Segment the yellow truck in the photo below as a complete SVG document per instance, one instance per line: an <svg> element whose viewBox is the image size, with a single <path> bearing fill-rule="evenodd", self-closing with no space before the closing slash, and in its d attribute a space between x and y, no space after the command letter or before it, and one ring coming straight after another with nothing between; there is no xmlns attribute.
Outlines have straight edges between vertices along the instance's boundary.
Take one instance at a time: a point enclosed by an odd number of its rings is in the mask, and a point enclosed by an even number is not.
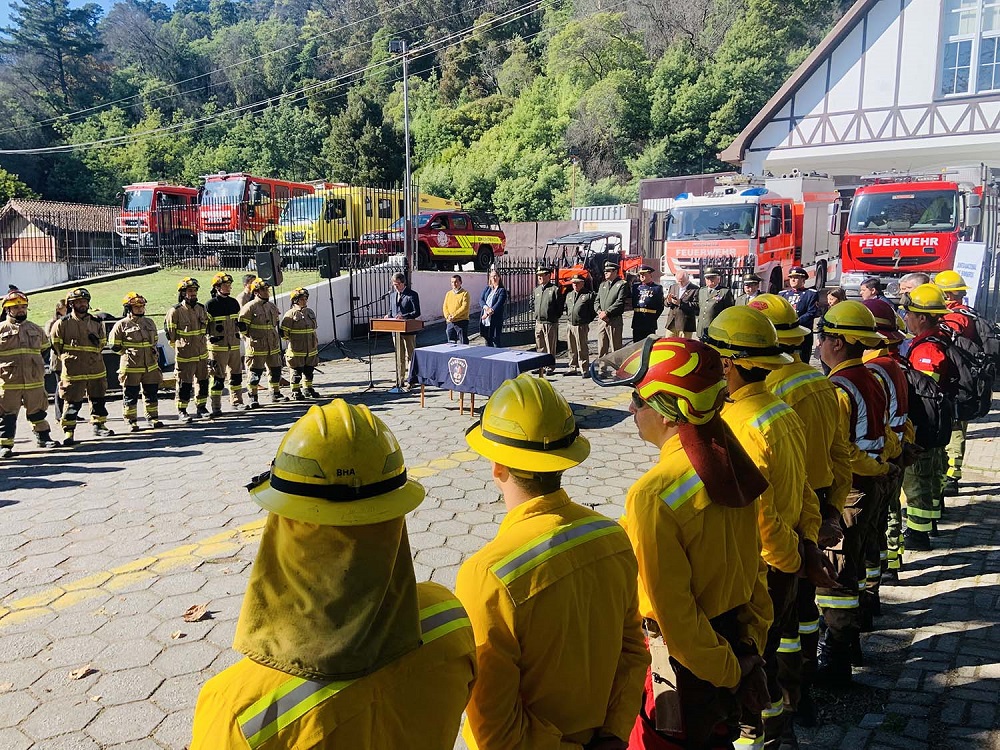
<svg viewBox="0 0 1000 750"><path fill-rule="evenodd" d="M278 248L285 267L313 268L317 267L317 251L324 246L335 245L341 257L358 253L360 238L388 232L394 223L404 215L404 190L353 186L341 183L318 183L314 194L295 197L288 201L281 215L276 233ZM459 202L420 193L414 202L413 215L429 210L461 208Z"/></svg>

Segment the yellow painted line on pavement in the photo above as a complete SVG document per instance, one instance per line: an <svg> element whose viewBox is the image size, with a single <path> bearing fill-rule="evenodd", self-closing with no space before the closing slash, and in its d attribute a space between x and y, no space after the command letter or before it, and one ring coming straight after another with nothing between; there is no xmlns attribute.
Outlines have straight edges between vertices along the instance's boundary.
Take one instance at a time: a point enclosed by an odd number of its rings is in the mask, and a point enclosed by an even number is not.
<svg viewBox="0 0 1000 750"><path fill-rule="evenodd" d="M189 543L154 555L143 557L108 570L94 573L15 600L0 606L0 629L41 617L50 612L58 612L108 594L118 593L137 584L175 570L190 568L207 560L230 557L261 536L267 517L219 533L194 543ZM462 450L429 462L408 467L408 475L414 478L426 478L462 464L480 460L478 454L468 450Z"/></svg>

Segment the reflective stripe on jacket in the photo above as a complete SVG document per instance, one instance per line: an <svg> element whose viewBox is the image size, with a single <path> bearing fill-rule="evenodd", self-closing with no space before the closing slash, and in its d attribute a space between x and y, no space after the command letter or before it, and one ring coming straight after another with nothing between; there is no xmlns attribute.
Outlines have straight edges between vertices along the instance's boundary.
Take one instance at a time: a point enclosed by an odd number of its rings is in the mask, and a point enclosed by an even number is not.
<svg viewBox="0 0 1000 750"><path fill-rule="evenodd" d="M314 311L309 308L301 308L294 306L286 312L281 321L281 331L288 344L286 353L287 364L291 367L314 366L318 361L317 319Z"/></svg>
<svg viewBox="0 0 1000 750"><path fill-rule="evenodd" d="M49 341L42 328L29 320L19 323L9 316L0 323L0 392L18 390L28 390L44 387L45 367L42 353L49 348Z"/></svg>
<svg viewBox="0 0 1000 750"><path fill-rule="evenodd" d="M281 350L277 329L281 317L278 308L270 301L256 297L241 308L238 320L248 327L243 333L246 340L246 353L247 357L279 355Z"/></svg>
<svg viewBox="0 0 1000 750"><path fill-rule="evenodd" d="M860 359L847 360L831 370L830 379L836 385L840 415L840 427L849 444L852 473L859 476L880 476L888 472L888 464L880 463L881 451L885 444L887 413L885 393L873 374L864 367ZM859 420L859 403L863 408L864 420ZM881 418L868 419L868 414L881 415ZM877 448L873 456L865 446ZM865 397L871 398L871 403L865 402ZM863 444L856 442L861 435ZM857 382L861 384L863 390L858 388ZM846 375L852 376L849 382Z"/></svg>
<svg viewBox="0 0 1000 750"><path fill-rule="evenodd" d="M239 301L233 297L219 294L209 300L206 304L206 311L208 315L208 333L209 341L208 348L210 352L227 352L240 350L240 337L238 328L236 324L241 308ZM211 338L222 339L212 343Z"/></svg>
<svg viewBox="0 0 1000 750"><path fill-rule="evenodd" d="M626 534L617 523L570 501L565 491L560 490L531 500L508 512L495 538L465 562L459 571L456 592L466 607L475 632L480 673L469 704L463 736L470 750L490 750L494 748L571 748L587 744L599 729L627 739L636 715L648 662L638 613L637 564Z"/></svg>
<svg viewBox="0 0 1000 750"><path fill-rule="evenodd" d="M109 336L111 348L121 348L119 372L132 373L144 373L154 372L159 369L157 348L158 332L154 322L146 317L133 318L127 316L115 323Z"/></svg>
<svg viewBox="0 0 1000 750"><path fill-rule="evenodd" d="M190 307L185 301L175 305L168 310L165 320L165 332L168 339L175 348L176 352L175 358L177 363L194 362L207 359L208 354L207 339L208 314L204 306L200 302Z"/></svg>
<svg viewBox="0 0 1000 750"><path fill-rule="evenodd" d="M61 378L64 383L99 379L107 377L107 370L103 358L102 351L106 343L106 333L104 323L87 313L81 318L72 313L59 319L53 327L51 337L53 351L60 355Z"/></svg>
<svg viewBox="0 0 1000 750"><path fill-rule="evenodd" d="M476 671L474 638L466 612L451 592L436 583L417 584L421 612L422 645L374 673L355 680L336 682L316 681L293 676L245 659L209 680L202 689L195 712L191 750L215 750L241 748L256 750L295 750L313 748L350 748L354 750L383 750L389 748L414 748L418 750L452 750Z"/></svg>

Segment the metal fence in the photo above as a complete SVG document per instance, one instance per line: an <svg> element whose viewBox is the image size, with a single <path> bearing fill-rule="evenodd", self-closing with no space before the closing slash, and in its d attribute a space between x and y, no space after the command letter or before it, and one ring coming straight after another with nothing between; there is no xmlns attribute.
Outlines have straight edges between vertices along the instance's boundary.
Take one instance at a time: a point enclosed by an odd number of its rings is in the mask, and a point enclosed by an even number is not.
<svg viewBox="0 0 1000 750"><path fill-rule="evenodd" d="M385 317L389 314L391 306L391 278L396 273L408 273L405 263L395 263L377 262L370 256L353 255L346 258L346 271L349 276L351 328L351 338L362 338L368 335L369 326L372 319Z"/></svg>
<svg viewBox="0 0 1000 750"><path fill-rule="evenodd" d="M535 320L532 305L533 291L536 284L536 276L537 260L526 256L508 256L499 257L494 265L507 292L507 301L504 313L503 329L505 333L524 333L534 330Z"/></svg>
<svg viewBox="0 0 1000 750"><path fill-rule="evenodd" d="M699 279L704 279L704 273L707 268L712 267L718 271L721 278L720 285L734 290L741 289L741 280L746 273L754 271L754 264L749 256L719 256L699 259ZM774 290L775 294L781 290Z"/></svg>

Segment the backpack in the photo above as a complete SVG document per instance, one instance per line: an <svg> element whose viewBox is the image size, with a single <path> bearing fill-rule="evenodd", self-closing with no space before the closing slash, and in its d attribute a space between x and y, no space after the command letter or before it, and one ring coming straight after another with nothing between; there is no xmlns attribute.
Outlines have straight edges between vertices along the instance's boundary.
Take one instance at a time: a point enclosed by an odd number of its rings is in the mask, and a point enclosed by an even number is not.
<svg viewBox="0 0 1000 750"><path fill-rule="evenodd" d="M953 424L954 405L934 379L914 368L905 360L899 363L904 372L908 383L909 405L908 417L913 424L916 432L915 443L925 450L947 446L950 441Z"/></svg>
<svg viewBox="0 0 1000 750"><path fill-rule="evenodd" d="M989 361L993 363L995 370L1000 369L1000 327L980 316L978 312L971 310L959 310L973 321L977 335L982 345L983 352Z"/></svg>
<svg viewBox="0 0 1000 750"><path fill-rule="evenodd" d="M953 335L948 339L932 336L928 339L943 345L955 376L956 391L953 397L954 418L960 421L969 421L988 414L992 405L992 386L996 371L995 363L988 359L981 346L963 336Z"/></svg>

